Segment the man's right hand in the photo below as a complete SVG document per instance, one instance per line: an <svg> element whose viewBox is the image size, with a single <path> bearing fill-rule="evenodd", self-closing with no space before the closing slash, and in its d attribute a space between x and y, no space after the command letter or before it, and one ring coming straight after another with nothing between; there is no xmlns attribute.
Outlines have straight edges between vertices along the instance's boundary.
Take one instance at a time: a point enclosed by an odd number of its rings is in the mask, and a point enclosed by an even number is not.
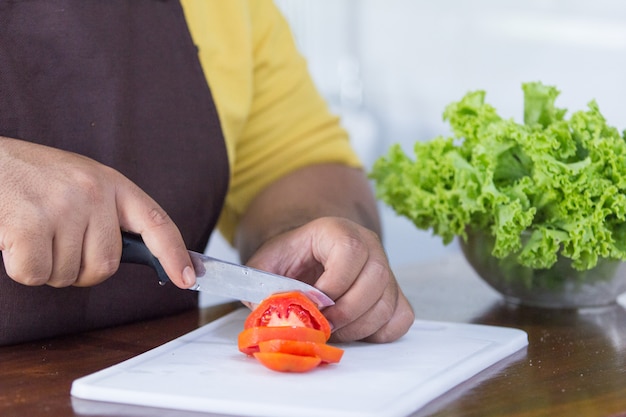
<svg viewBox="0 0 626 417"><path fill-rule="evenodd" d="M195 274L179 230L162 208L136 185L117 171L84 156L19 140L0 137L0 249L7 274L14 280L26 285L48 285L56 287L96 285L109 277L118 269L122 250L121 229L140 234L149 249L158 258L169 277L178 287L187 288L195 283Z"/></svg>

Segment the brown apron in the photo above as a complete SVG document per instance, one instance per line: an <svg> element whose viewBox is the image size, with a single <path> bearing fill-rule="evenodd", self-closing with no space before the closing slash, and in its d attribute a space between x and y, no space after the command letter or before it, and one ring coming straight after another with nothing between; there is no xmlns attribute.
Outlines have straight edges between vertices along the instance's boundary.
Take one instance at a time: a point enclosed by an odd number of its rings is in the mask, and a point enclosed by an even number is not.
<svg viewBox="0 0 626 417"><path fill-rule="evenodd" d="M216 110L179 2L158 0L44 0L14 1L0 0L0 135L36 142L86 155L122 172L156 200L179 226L188 248L203 252L221 210L228 184L228 168L226 150ZM12 281L0 265L0 345L114 325L173 313L197 306L197 294L176 288L172 283L161 287L154 272L145 266L122 264L117 274L102 284L89 288L27 287Z"/></svg>

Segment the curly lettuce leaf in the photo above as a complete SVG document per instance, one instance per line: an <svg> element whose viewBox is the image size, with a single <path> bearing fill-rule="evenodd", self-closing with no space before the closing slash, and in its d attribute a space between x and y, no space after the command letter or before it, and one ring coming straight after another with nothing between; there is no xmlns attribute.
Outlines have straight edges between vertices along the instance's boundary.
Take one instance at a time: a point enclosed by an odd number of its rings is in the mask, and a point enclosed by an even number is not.
<svg viewBox="0 0 626 417"><path fill-rule="evenodd" d="M554 87L535 82L522 84L524 96L524 124L500 117L494 108L485 102L485 91L468 92L462 99L447 106L443 115L454 134L450 137L438 137L428 142L416 142L412 159L397 145L392 146L387 155L377 159L370 176L376 183L377 196L399 214L408 218L420 229L431 230L448 244L457 236L466 239L468 229L489 231L495 239L493 255L501 259L514 253L520 264L534 268L549 268L562 256L572 259L572 266L580 270L590 269L602 258L626 260L626 130L621 134L606 123L595 100L590 102L586 111L578 111L566 120L567 110L554 106L560 92ZM522 240L522 234L530 234L530 238Z"/></svg>

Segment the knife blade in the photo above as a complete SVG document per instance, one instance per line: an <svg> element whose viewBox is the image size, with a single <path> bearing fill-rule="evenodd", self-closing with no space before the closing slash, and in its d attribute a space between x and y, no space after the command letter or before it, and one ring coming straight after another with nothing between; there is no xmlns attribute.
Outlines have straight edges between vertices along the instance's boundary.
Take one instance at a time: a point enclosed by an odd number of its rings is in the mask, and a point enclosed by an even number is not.
<svg viewBox="0 0 626 417"><path fill-rule="evenodd" d="M194 267L196 276L196 284L190 290L206 292L221 296L259 304L264 299L275 293L294 291L301 291L321 308L333 305L334 301L321 291L310 285L294 279L263 271L246 266L221 260L196 252L188 251ZM126 232L122 232L123 247L122 251L121 262L147 265L155 270L160 283L164 285L170 280L157 258L153 256L139 235Z"/></svg>

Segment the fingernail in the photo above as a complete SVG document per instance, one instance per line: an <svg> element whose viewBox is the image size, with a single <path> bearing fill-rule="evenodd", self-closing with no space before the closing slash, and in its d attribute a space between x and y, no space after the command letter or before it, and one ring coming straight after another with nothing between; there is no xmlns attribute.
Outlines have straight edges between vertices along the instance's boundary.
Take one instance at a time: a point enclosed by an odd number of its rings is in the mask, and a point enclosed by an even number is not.
<svg viewBox="0 0 626 417"><path fill-rule="evenodd" d="M194 284L196 280L195 271L190 266L186 266L183 271L182 277L184 285L190 286Z"/></svg>

